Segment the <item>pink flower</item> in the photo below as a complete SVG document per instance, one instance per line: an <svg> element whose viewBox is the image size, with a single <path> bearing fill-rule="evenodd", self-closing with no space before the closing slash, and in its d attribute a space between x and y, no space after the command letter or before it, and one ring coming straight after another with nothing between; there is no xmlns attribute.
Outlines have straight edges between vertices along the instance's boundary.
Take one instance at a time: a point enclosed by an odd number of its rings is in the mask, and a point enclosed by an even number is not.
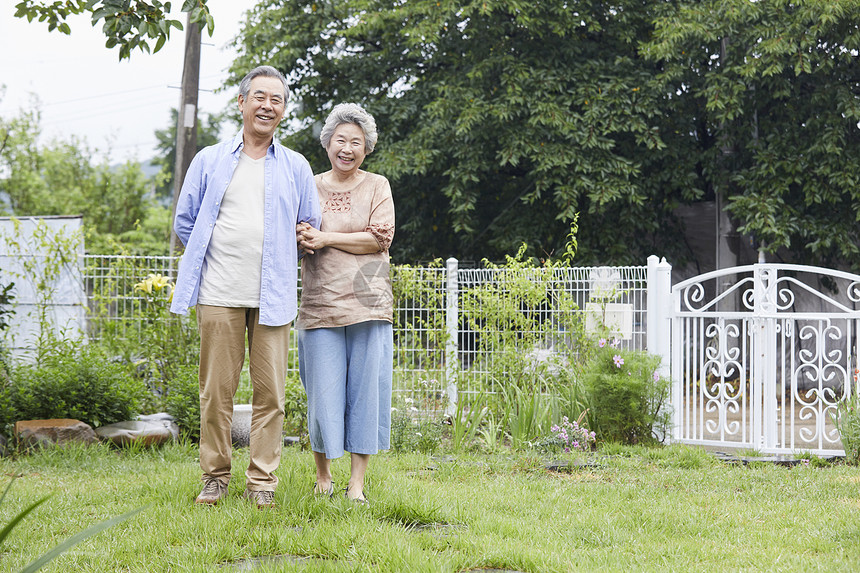
<svg viewBox="0 0 860 573"><path fill-rule="evenodd" d="M621 342L619 339L615 338L614 337L610 345L613 348L617 348L619 347Z"/></svg>
<svg viewBox="0 0 860 573"><path fill-rule="evenodd" d="M598 342L598 346L601 348L602 348L606 345L607 341L605 338L600 338Z"/></svg>
<svg viewBox="0 0 860 573"><path fill-rule="evenodd" d="M620 355L616 355L613 357L613 361L616 367L619 368L624 364L624 360Z"/></svg>

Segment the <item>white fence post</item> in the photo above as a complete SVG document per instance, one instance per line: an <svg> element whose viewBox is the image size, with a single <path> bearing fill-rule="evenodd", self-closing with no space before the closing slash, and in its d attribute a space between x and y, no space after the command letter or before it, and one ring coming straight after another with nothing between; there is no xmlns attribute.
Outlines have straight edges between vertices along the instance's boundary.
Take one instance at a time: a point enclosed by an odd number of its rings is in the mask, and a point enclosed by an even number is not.
<svg viewBox="0 0 860 573"><path fill-rule="evenodd" d="M446 260L447 277L446 316L446 342L445 359L446 393L448 397L448 404L446 410L447 416L452 416L456 413L457 395L457 374L459 369L458 358L458 346L459 338L458 334L459 319L458 296L458 260L452 257Z"/></svg>
<svg viewBox="0 0 860 573"><path fill-rule="evenodd" d="M661 357L661 364L658 371L661 376L666 376L670 375L671 353L671 342L670 338L671 326L670 312L671 308L671 266L665 259L659 260L657 256L652 255L647 258L647 343L647 352Z"/></svg>
<svg viewBox="0 0 860 573"><path fill-rule="evenodd" d="M647 308L646 312L647 328L647 351L662 358L657 373L662 377L669 377L671 373L671 355L672 351L671 334L671 313L672 295L671 274L672 268L665 258L661 259L653 255L647 258ZM680 402L680 396L675 394L681 386L673 380L671 401L672 405L672 436L674 440L681 436L678 433L680 427L675 409Z"/></svg>

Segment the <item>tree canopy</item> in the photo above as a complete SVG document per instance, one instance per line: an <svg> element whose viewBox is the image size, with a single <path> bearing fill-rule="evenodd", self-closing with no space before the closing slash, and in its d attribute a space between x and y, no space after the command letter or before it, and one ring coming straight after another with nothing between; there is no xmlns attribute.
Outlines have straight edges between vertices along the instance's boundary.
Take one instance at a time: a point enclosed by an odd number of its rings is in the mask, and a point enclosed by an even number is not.
<svg viewBox="0 0 860 573"><path fill-rule="evenodd" d="M753 3L746 0L709 0L701 2L683 2L669 15L657 21L653 40L642 47L648 57L663 64L659 77L663 92L671 95L681 114L689 118L691 147L695 145L698 162L706 180L727 195L727 207L739 224L739 230L753 236L766 252L781 252L799 260L828 265L838 262L860 263L860 63L860 3L855 0L765 0Z"/></svg>
<svg viewBox="0 0 860 573"><path fill-rule="evenodd" d="M47 23L49 31L55 30L70 35L71 29L66 20L69 15L90 13L93 27L103 20L102 31L107 38L106 48L119 47L119 59L129 58L135 48L147 53L159 51L169 38L171 28L183 30L182 22L168 17L171 9L171 3L158 0L22 0L15 5L15 17L25 17L31 22L35 19ZM181 11L189 14L190 20L206 28L211 37L214 28L214 21L206 4L207 0L183 0ZM154 42L154 48L150 48L150 42Z"/></svg>
<svg viewBox="0 0 860 573"><path fill-rule="evenodd" d="M381 133L377 151L368 157L367 166L391 179L398 210L398 237L392 254L401 261L444 256L500 258L526 241L531 255L546 256L561 249L574 214L580 213L579 262L638 263L654 252L682 260L686 253L677 206L721 196L739 225L769 251L789 252L799 260L849 260L858 262L858 80L857 45L860 2L844 0L627 0L463 1L443 0L265 0L250 11L236 44L241 54L232 67L236 81L252 66L267 62L288 73L299 104L290 112L299 129L286 142L306 154L319 171L329 167L316 138L320 122L336 102L358 101L375 115Z"/></svg>

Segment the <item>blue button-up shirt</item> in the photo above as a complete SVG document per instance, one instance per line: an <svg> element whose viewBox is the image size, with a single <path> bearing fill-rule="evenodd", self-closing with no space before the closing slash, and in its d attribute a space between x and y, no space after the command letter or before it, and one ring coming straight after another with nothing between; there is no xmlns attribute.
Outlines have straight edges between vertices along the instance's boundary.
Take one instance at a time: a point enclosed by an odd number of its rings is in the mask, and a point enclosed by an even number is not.
<svg viewBox="0 0 860 573"><path fill-rule="evenodd" d="M302 155L274 142L268 149L264 164L265 182L262 261L259 322L264 325L279 326L290 323L297 315L297 265L298 257L295 227L298 222L307 222L318 229L321 221L319 201L310 165ZM194 158L185 177L176 208L174 230L186 248L181 260L170 311L185 315L197 303L202 267L224 194L232 178L243 147L243 138L241 132L232 139L203 149Z"/></svg>

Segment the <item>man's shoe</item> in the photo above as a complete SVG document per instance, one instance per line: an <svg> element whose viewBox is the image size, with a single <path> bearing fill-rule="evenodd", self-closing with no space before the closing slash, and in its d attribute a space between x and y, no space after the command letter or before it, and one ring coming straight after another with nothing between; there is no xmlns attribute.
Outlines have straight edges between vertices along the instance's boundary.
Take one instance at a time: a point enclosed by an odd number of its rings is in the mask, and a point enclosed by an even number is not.
<svg viewBox="0 0 860 573"><path fill-rule="evenodd" d="M204 486L201 492L196 498L195 503L209 505L216 505L223 498L227 496L228 492L228 486L221 483L217 478L209 478L204 482Z"/></svg>
<svg viewBox="0 0 860 573"><path fill-rule="evenodd" d="M274 491L261 490L257 491L246 489L243 494L243 498L254 502L258 509L269 508L275 506L274 499Z"/></svg>

